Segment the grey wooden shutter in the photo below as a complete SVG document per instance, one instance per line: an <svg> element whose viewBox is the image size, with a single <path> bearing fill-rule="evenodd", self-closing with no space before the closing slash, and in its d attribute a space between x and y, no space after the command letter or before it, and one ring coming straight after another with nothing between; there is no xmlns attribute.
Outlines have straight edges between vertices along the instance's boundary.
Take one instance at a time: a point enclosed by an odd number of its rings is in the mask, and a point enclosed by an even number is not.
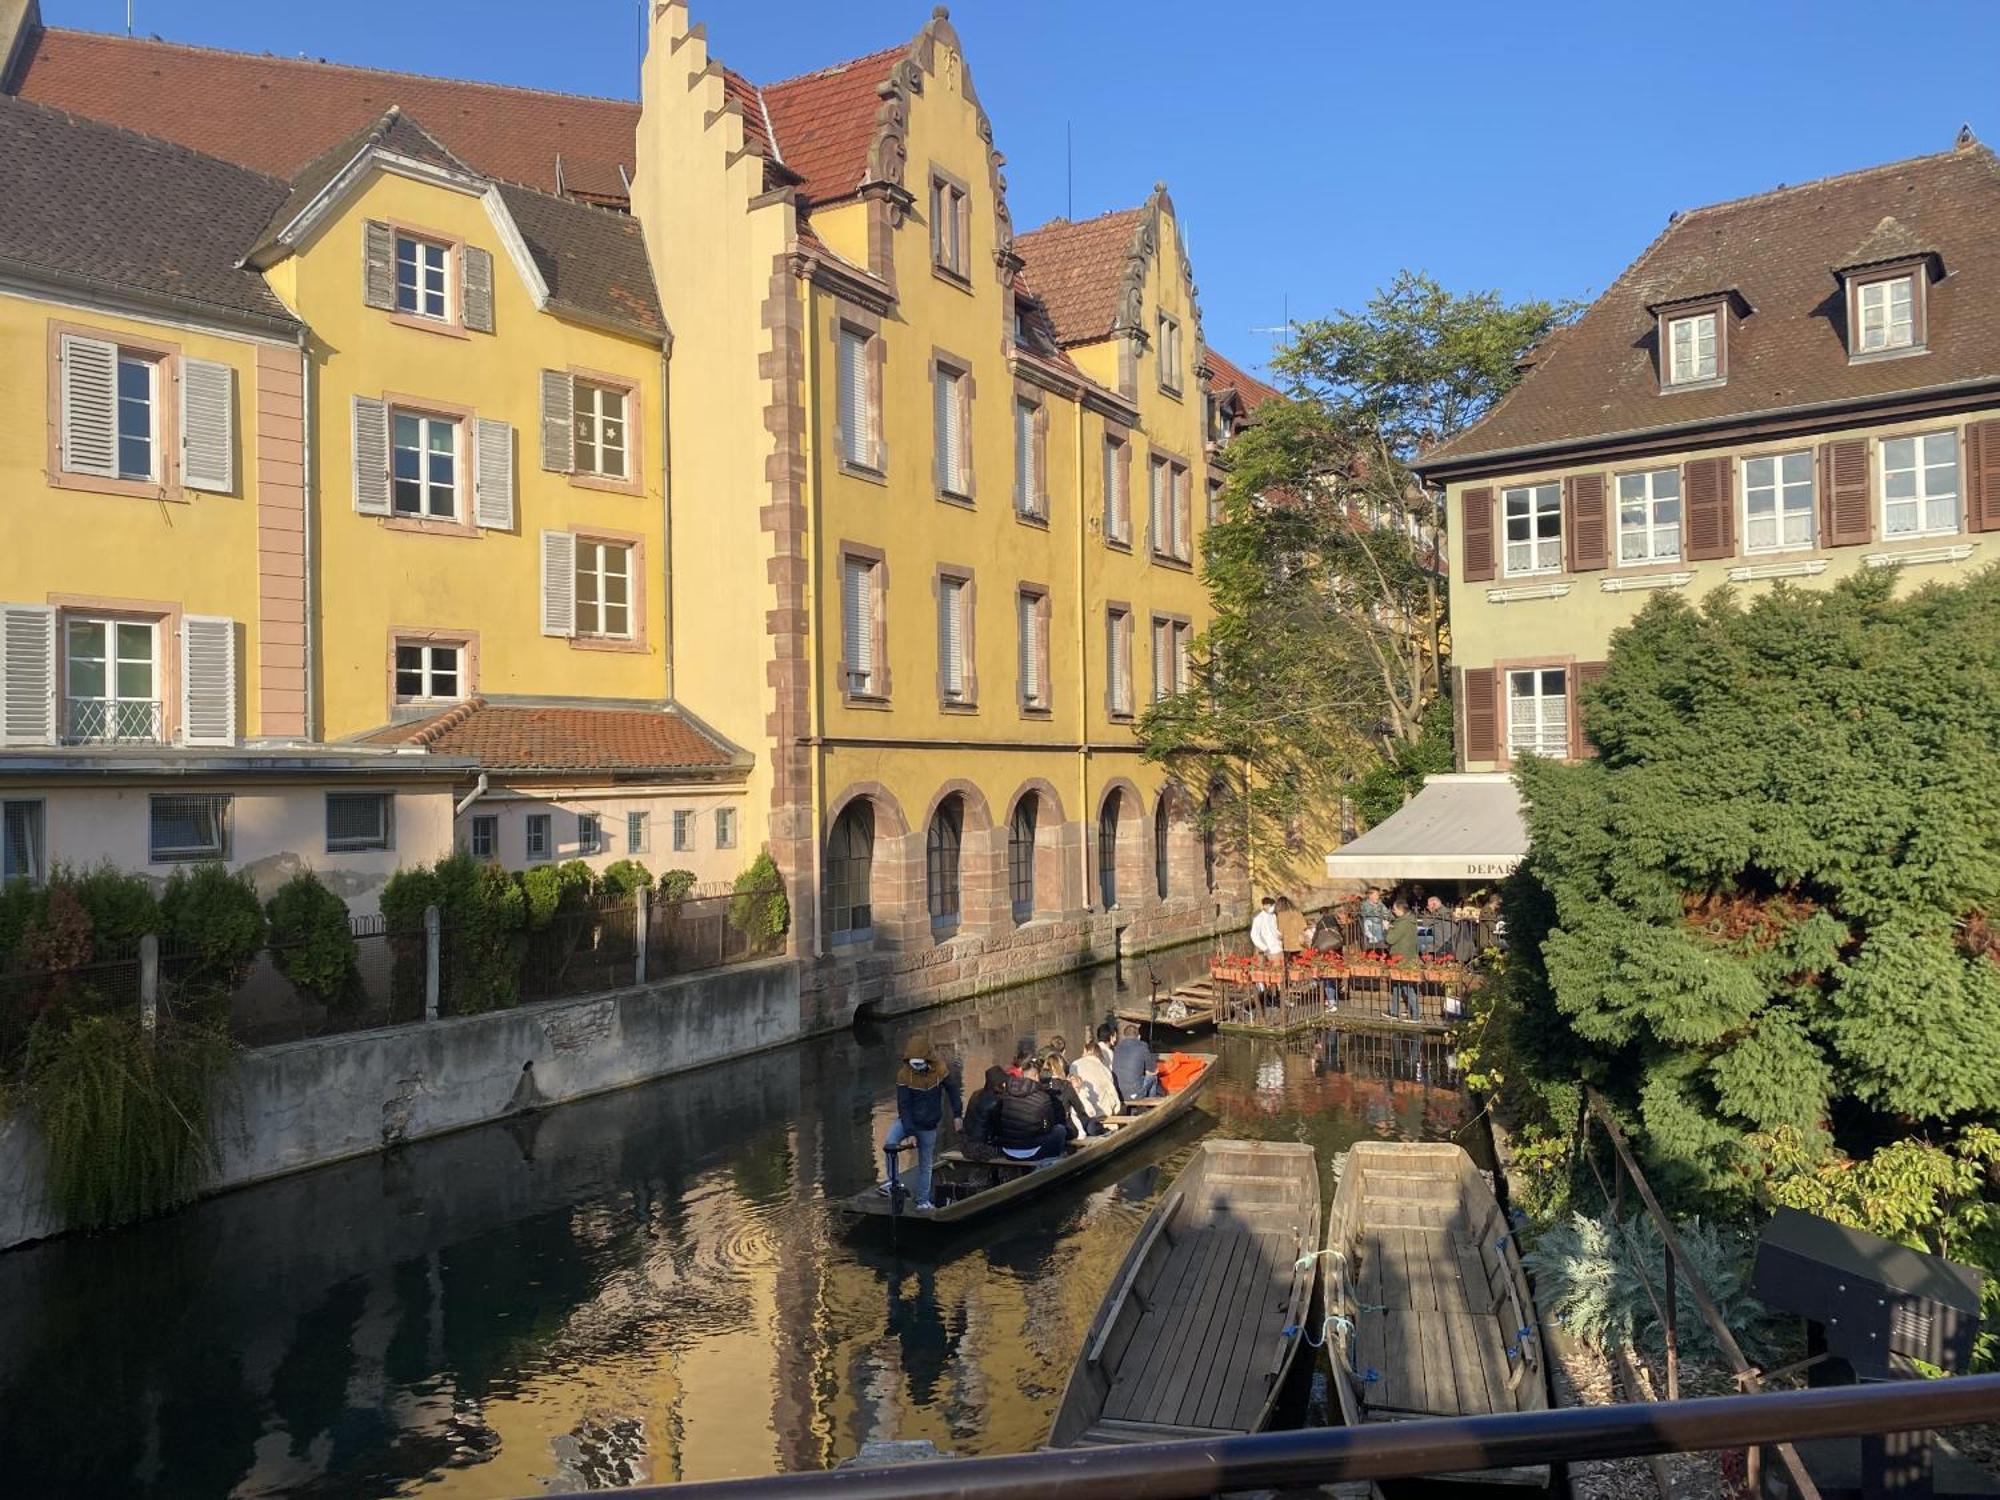
<svg viewBox="0 0 2000 1500"><path fill-rule="evenodd" d="M353 399L353 480L355 509L365 515L389 516L391 511L389 462L390 458L388 410L384 402L356 395Z"/></svg>
<svg viewBox="0 0 2000 1500"><path fill-rule="evenodd" d="M1166 466L1156 458L1149 462L1149 549L1156 554L1165 554L1171 545L1164 524L1165 508L1163 493L1169 483Z"/></svg>
<svg viewBox="0 0 2000 1500"><path fill-rule="evenodd" d="M575 537L571 532L546 530L541 533L542 586L541 597L542 633L547 636L570 637L575 634Z"/></svg>
<svg viewBox="0 0 2000 1500"><path fill-rule="evenodd" d="M1965 465L1968 529L1976 531L2000 531L2000 419L1968 424L1965 433Z"/></svg>
<svg viewBox="0 0 2000 1500"><path fill-rule="evenodd" d="M966 674L963 620L964 581L946 577L939 582L939 642L941 685L943 696L954 699L966 697Z"/></svg>
<svg viewBox="0 0 2000 1500"><path fill-rule="evenodd" d="M1462 764L1495 761L1498 757L1498 709L1496 693L1496 671L1491 668L1467 669L1460 670L1459 695L1464 734L1462 748Z"/></svg>
<svg viewBox="0 0 2000 1500"><path fill-rule="evenodd" d="M1827 442L1820 447L1821 523L1825 546L1859 545L1873 540L1873 514L1868 443L1864 438Z"/></svg>
<svg viewBox="0 0 2000 1500"><path fill-rule="evenodd" d="M181 728L183 743L192 746L230 746L236 743L236 674L235 623L233 618L187 614L181 621Z"/></svg>
<svg viewBox="0 0 2000 1500"><path fill-rule="evenodd" d="M116 478L118 472L116 390L118 347L112 342L64 333L60 342L62 403L61 426L62 467L66 472Z"/></svg>
<svg viewBox="0 0 2000 1500"><path fill-rule="evenodd" d="M564 371L542 370L541 375L542 466L545 471L568 473L574 469L574 389L572 377Z"/></svg>
<svg viewBox="0 0 2000 1500"><path fill-rule="evenodd" d="M55 610L47 605L0 603L0 745L54 744L57 739Z"/></svg>
<svg viewBox="0 0 2000 1500"><path fill-rule="evenodd" d="M371 308L394 310L394 236L389 224L369 219L364 225L364 302Z"/></svg>
<svg viewBox="0 0 2000 1500"><path fill-rule="evenodd" d="M190 358L182 361L182 482L187 488L222 493L234 492L234 370L226 364Z"/></svg>
<svg viewBox="0 0 2000 1500"><path fill-rule="evenodd" d="M1570 476L1564 483L1568 513L1565 524L1570 569L1575 572L1601 570L1609 566L1610 535L1605 476L1600 473Z"/></svg>
<svg viewBox="0 0 2000 1500"><path fill-rule="evenodd" d="M493 256L488 250L468 245L461 251L461 315L464 326L470 330L488 333L494 332Z"/></svg>
<svg viewBox="0 0 2000 1500"><path fill-rule="evenodd" d="M503 421L476 419L475 424L475 519L480 528L511 530L515 523L514 434L512 424Z"/></svg>
<svg viewBox="0 0 2000 1500"><path fill-rule="evenodd" d="M1682 488L1685 518L1684 555L1688 560L1726 559L1734 555L1732 463L1727 456L1687 461L1683 466Z"/></svg>
<svg viewBox="0 0 2000 1500"><path fill-rule="evenodd" d="M1017 595L1018 633L1018 667L1021 697L1024 704L1031 706L1039 704L1042 694L1040 682L1039 601L1034 595Z"/></svg>
<svg viewBox="0 0 2000 1500"><path fill-rule="evenodd" d="M1495 577L1496 553L1494 530L1494 491L1490 486L1464 490L1461 495L1461 532L1463 540L1463 571L1466 582L1488 582Z"/></svg>

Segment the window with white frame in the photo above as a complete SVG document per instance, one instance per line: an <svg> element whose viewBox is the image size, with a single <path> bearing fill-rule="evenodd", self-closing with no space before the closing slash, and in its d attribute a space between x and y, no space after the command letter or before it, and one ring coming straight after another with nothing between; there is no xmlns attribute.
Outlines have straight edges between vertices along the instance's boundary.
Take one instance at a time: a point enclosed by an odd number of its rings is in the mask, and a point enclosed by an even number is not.
<svg viewBox="0 0 2000 1500"><path fill-rule="evenodd" d="M1618 560L1621 565L1678 561L1681 556L1681 499L1679 470L1671 467L1618 476Z"/></svg>
<svg viewBox="0 0 2000 1500"><path fill-rule="evenodd" d="M1183 356L1180 321L1169 313L1161 312L1158 316L1158 334L1159 378L1161 387L1171 393L1178 393L1182 387Z"/></svg>
<svg viewBox="0 0 2000 1500"><path fill-rule="evenodd" d="M970 461L967 432L967 376L963 371L940 364L936 369L934 387L936 476L938 488L945 494L958 498L968 498L970 491Z"/></svg>
<svg viewBox="0 0 2000 1500"><path fill-rule="evenodd" d="M633 855L648 852L648 814L642 811L629 811L626 816L626 854Z"/></svg>
<svg viewBox="0 0 2000 1500"><path fill-rule="evenodd" d="M526 816L524 823L524 848L527 859L531 861L543 861L551 858L552 824L552 815L547 813L534 813Z"/></svg>
<svg viewBox="0 0 2000 1500"><path fill-rule="evenodd" d="M1815 491L1814 456L1809 450L1743 459L1744 551L1752 553L1810 548L1814 543Z"/></svg>
<svg viewBox="0 0 2000 1500"><path fill-rule="evenodd" d="M1883 534L1891 538L1958 533L1961 523L1958 440L1956 430L1884 440L1880 443L1883 504Z"/></svg>
<svg viewBox="0 0 2000 1500"><path fill-rule="evenodd" d="M329 792L325 799L326 848L329 853L391 848L393 833L393 794L371 792Z"/></svg>
<svg viewBox="0 0 2000 1500"><path fill-rule="evenodd" d="M456 700L464 696L466 686L464 672L464 646L459 643L400 641L395 645L395 695L398 701L411 702Z"/></svg>
<svg viewBox="0 0 2000 1500"><path fill-rule="evenodd" d="M1039 518L1044 510L1041 481L1041 440L1039 430L1040 409L1037 402L1017 397L1014 406L1015 501L1017 513L1025 517Z"/></svg>
<svg viewBox="0 0 2000 1500"><path fill-rule="evenodd" d="M675 852L690 852L694 850L697 815L693 810L674 810L672 828L673 848Z"/></svg>
<svg viewBox="0 0 2000 1500"><path fill-rule="evenodd" d="M448 273L450 258L450 245L405 234L397 234L395 244L395 307L401 313L440 320L449 320Z"/></svg>
<svg viewBox="0 0 2000 1500"><path fill-rule="evenodd" d="M726 807L716 809L714 815L715 848L720 849L733 849L737 843L736 826L736 809Z"/></svg>
<svg viewBox="0 0 2000 1500"><path fill-rule="evenodd" d="M876 437L877 419L870 359L870 333L843 323L839 328L836 370L838 407L843 461L851 465L874 470L878 465Z"/></svg>
<svg viewBox="0 0 2000 1500"><path fill-rule="evenodd" d="M1915 323L1915 282L1911 274L1862 283L1856 290L1858 333L1856 353L1871 353L1911 347L1914 343Z"/></svg>
<svg viewBox="0 0 2000 1500"><path fill-rule="evenodd" d="M1116 437L1106 437L1103 453L1104 530L1107 541L1129 546L1131 538L1131 516L1128 486L1127 440Z"/></svg>
<svg viewBox="0 0 2000 1500"><path fill-rule="evenodd" d="M43 800L6 800L0 807L0 886L19 880L38 885L46 876Z"/></svg>
<svg viewBox="0 0 2000 1500"><path fill-rule="evenodd" d="M1163 617L1155 617L1152 623L1153 702L1157 703L1186 690L1188 679L1187 643L1189 628L1187 622Z"/></svg>
<svg viewBox="0 0 2000 1500"><path fill-rule="evenodd" d="M947 574L938 579L938 640L940 693L947 703L965 703L971 700L970 640L970 579Z"/></svg>
<svg viewBox="0 0 2000 1500"><path fill-rule="evenodd" d="M229 857L232 798L226 794L197 794L193 795L154 795L149 798L149 859L155 863L225 860Z"/></svg>
<svg viewBox="0 0 2000 1500"><path fill-rule="evenodd" d="M884 688L877 646L879 561L850 554L842 558L842 605L843 661L848 693L866 696L880 696Z"/></svg>
<svg viewBox="0 0 2000 1500"><path fill-rule="evenodd" d="M117 477L128 480L149 481L159 478L158 455L158 387L160 371L159 360L121 351L117 365Z"/></svg>
<svg viewBox="0 0 2000 1500"><path fill-rule="evenodd" d="M577 636L610 639L629 639L633 636L631 593L631 546L626 544L577 538L576 547L575 627Z"/></svg>
<svg viewBox="0 0 2000 1500"><path fill-rule="evenodd" d="M1560 485L1551 483L1503 490L1504 571L1509 577L1559 571L1562 565L1562 513Z"/></svg>
<svg viewBox="0 0 2000 1500"><path fill-rule="evenodd" d="M1133 698L1130 657L1131 645L1131 617L1128 610L1112 607L1107 609L1107 661L1108 710L1113 716L1128 717L1133 711Z"/></svg>
<svg viewBox="0 0 2000 1500"><path fill-rule="evenodd" d="M1719 373L1718 354L1718 313L1711 311L1668 319L1669 363L1668 383L1675 385L1714 380Z"/></svg>
<svg viewBox="0 0 2000 1500"><path fill-rule="evenodd" d="M630 478L627 417L628 391L618 387L578 380L573 383L573 464L576 473L618 480Z"/></svg>
<svg viewBox="0 0 2000 1500"><path fill-rule="evenodd" d="M1569 709L1566 668L1512 670L1507 673L1507 728L1509 753L1513 756L1531 753L1550 758L1566 758L1569 752Z"/></svg>
<svg viewBox="0 0 2000 1500"><path fill-rule="evenodd" d="M474 815L471 821L470 834L470 853L475 859L490 860L497 857L498 830L498 816L489 815Z"/></svg>
<svg viewBox="0 0 2000 1500"><path fill-rule="evenodd" d="M393 512L397 515L427 519L457 520L459 507L458 460L459 422L452 418L397 409L393 414L391 471Z"/></svg>
<svg viewBox="0 0 2000 1500"><path fill-rule="evenodd" d="M158 742L163 736L163 697L156 621L64 615L65 738L77 742Z"/></svg>
<svg viewBox="0 0 2000 1500"><path fill-rule="evenodd" d="M580 856L593 856L604 852L604 847L601 818L595 813L578 813L577 818L577 834L578 852Z"/></svg>
<svg viewBox="0 0 2000 1500"><path fill-rule="evenodd" d="M1038 591L1024 589L1017 593L1017 664L1021 705L1028 709L1046 709L1049 705L1047 675L1047 633L1044 613L1046 596Z"/></svg>

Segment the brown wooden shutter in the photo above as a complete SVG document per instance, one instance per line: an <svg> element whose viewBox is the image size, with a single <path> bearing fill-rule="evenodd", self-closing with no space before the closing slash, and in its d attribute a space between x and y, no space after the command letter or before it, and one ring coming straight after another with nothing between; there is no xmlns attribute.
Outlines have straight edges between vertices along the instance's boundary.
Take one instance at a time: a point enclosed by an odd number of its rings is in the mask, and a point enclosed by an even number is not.
<svg viewBox="0 0 2000 1500"><path fill-rule="evenodd" d="M1968 424L1965 436L1965 463L1968 529L1976 531L2000 531L2000 419Z"/></svg>
<svg viewBox="0 0 2000 1500"><path fill-rule="evenodd" d="M1461 526L1463 538L1464 579L1469 582L1491 581L1495 577L1496 567L1494 492L1491 487L1481 487L1461 492Z"/></svg>
<svg viewBox="0 0 2000 1500"><path fill-rule="evenodd" d="M394 238L390 226L386 222L370 220L364 224L364 302L369 307L387 310L394 308Z"/></svg>
<svg viewBox="0 0 2000 1500"><path fill-rule="evenodd" d="M1598 754L1595 747L1584 733L1580 714L1582 690L1595 684L1605 675L1608 663L1601 661L1577 662L1574 668L1571 692L1572 758L1593 758Z"/></svg>
<svg viewBox="0 0 2000 1500"><path fill-rule="evenodd" d="M1464 730L1462 753L1464 763L1498 760L1498 717L1496 691L1496 673L1492 667L1460 670L1459 693Z"/></svg>
<svg viewBox="0 0 2000 1500"><path fill-rule="evenodd" d="M488 250L468 245L463 248L461 255L461 293L462 321L467 329L491 334L494 330L494 303L493 258Z"/></svg>
<svg viewBox="0 0 2000 1500"><path fill-rule="evenodd" d="M1683 466L1682 484L1685 521L1685 556L1692 561L1730 558L1735 550L1733 518L1731 461L1727 456L1687 461Z"/></svg>
<svg viewBox="0 0 2000 1500"><path fill-rule="evenodd" d="M1867 440L1849 439L1824 443L1820 450L1821 519L1824 546L1864 545L1872 540L1872 506Z"/></svg>
<svg viewBox="0 0 2000 1500"><path fill-rule="evenodd" d="M1606 500L1605 476L1601 474L1571 475L1565 482L1565 534L1569 551L1569 567L1572 572L1602 570L1609 566L1609 521Z"/></svg>

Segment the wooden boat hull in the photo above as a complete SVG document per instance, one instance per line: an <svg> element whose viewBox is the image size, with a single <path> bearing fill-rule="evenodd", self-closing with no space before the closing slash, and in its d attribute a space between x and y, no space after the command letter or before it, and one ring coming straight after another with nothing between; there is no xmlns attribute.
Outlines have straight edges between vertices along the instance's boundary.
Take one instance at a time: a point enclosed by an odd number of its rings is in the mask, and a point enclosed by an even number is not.
<svg viewBox="0 0 2000 1500"><path fill-rule="evenodd" d="M1295 1330L1305 1321L1317 1275L1320 1191L1313 1148L1296 1143L1206 1140L1143 1225L1088 1331L1052 1426L1048 1447L1165 1441L1256 1432L1266 1425L1301 1341Z"/></svg>
<svg viewBox="0 0 2000 1500"><path fill-rule="evenodd" d="M1549 1403L1543 1351L1532 1298L1508 1224L1470 1157L1457 1145L1364 1142L1350 1150L1334 1198L1326 1237L1328 1346L1341 1413L1347 1424L1545 1409ZM1449 1476L1460 1481L1545 1486L1550 1476L1545 1466Z"/></svg>
<svg viewBox="0 0 2000 1500"><path fill-rule="evenodd" d="M847 1213L870 1218L894 1218L902 1225L942 1226L968 1223L999 1208L1039 1194L1132 1150L1139 1142L1156 1135L1187 1114L1214 1071L1217 1060L1215 1054L1183 1054L1199 1059L1202 1070L1173 1092L1155 1100L1131 1101L1121 1114L1107 1118L1108 1134L1074 1143L1065 1158L1045 1163L1024 1163L1006 1159L974 1162L953 1151L941 1152L933 1165L933 1198L947 1196L933 1208L921 1211L906 1199L898 1205L873 1186L843 1201Z"/></svg>

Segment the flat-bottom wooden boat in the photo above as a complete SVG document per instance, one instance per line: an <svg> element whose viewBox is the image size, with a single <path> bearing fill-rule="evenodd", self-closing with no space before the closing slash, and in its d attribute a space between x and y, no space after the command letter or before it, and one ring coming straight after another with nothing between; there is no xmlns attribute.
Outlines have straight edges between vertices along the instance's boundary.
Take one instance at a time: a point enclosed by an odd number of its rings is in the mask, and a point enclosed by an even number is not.
<svg viewBox="0 0 2000 1500"><path fill-rule="evenodd" d="M1073 1141L1064 1157L1043 1161L1020 1162L1003 1156L975 1161L955 1150L940 1152L932 1165L932 1209L918 1209L905 1191L896 1202L875 1186L846 1199L843 1206L848 1213L871 1217L893 1217L906 1224L943 1225L964 1223L1033 1194L1041 1193L1127 1151L1187 1113L1216 1067L1215 1054L1173 1054L1200 1065L1163 1096L1127 1101L1119 1113L1104 1118L1105 1134Z"/></svg>
<svg viewBox="0 0 2000 1500"><path fill-rule="evenodd" d="M1339 1405L1346 1424L1542 1410L1549 1404L1540 1336L1529 1289L1512 1236L1491 1191L1467 1154L1454 1144L1364 1142L1350 1149L1335 1193L1327 1235L1329 1344ZM1550 1471L1540 1466L1444 1476L1457 1481L1546 1486Z"/></svg>
<svg viewBox="0 0 2000 1500"><path fill-rule="evenodd" d="M1113 1013L1119 1021L1139 1025L1146 1034L1190 1036L1215 1029L1218 1007L1211 980L1199 979L1180 986L1167 995L1158 995L1120 1007Z"/></svg>
<svg viewBox="0 0 2000 1500"><path fill-rule="evenodd" d="M1063 1447L1148 1442L1249 1433L1264 1428L1297 1351L1315 1280L1320 1213L1319 1176L1313 1148L1302 1144L1233 1140L1206 1140L1144 1224L1093 1321L1055 1417L1048 1446Z"/></svg>

